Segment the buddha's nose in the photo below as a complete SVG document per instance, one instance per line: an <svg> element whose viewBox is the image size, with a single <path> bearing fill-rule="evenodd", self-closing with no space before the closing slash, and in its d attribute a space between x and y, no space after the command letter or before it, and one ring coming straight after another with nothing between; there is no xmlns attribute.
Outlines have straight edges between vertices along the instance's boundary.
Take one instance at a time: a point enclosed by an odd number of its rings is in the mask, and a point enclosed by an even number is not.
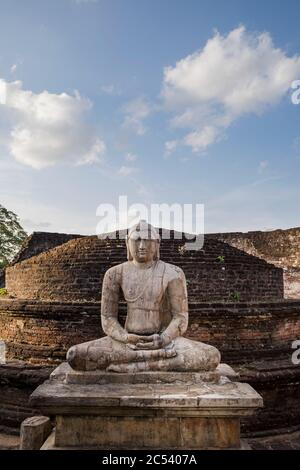
<svg viewBox="0 0 300 470"><path fill-rule="evenodd" d="M145 244L145 240L141 240L140 243L139 248L140 250L144 250L146 246Z"/></svg>

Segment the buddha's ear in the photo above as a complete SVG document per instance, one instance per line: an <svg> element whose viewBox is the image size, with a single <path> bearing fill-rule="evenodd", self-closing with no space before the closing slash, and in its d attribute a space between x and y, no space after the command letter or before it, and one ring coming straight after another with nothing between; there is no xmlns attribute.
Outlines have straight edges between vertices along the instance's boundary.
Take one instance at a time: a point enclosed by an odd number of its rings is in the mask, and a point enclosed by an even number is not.
<svg viewBox="0 0 300 470"><path fill-rule="evenodd" d="M127 235L125 240L127 251L127 257L128 261L132 261L133 259L133 257L130 251L128 240L128 235Z"/></svg>

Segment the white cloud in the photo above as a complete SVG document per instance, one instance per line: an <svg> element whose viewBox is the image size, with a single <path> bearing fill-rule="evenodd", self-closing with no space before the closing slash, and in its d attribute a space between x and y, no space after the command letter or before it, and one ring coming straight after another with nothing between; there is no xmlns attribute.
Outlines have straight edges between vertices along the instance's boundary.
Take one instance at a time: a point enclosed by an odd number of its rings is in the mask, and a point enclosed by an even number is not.
<svg viewBox="0 0 300 470"><path fill-rule="evenodd" d="M267 160L262 160L264 161L260 161L259 164L258 169L258 173L262 174L269 165L269 161Z"/></svg>
<svg viewBox="0 0 300 470"><path fill-rule="evenodd" d="M148 117L151 112L151 107L149 103L143 97L139 97L125 104L123 108L123 112L125 116L122 126L123 128L131 131L135 133L140 136L145 134L146 130L143 121Z"/></svg>
<svg viewBox="0 0 300 470"><path fill-rule="evenodd" d="M165 157L167 157L171 155L176 149L178 146L179 142L176 140L172 140L170 141L166 141L165 144Z"/></svg>
<svg viewBox="0 0 300 470"><path fill-rule="evenodd" d="M208 126L204 126L200 131L194 131L190 133L185 137L184 142L188 145L195 149L200 150L204 150L210 145L216 141L219 133L217 128L212 125Z"/></svg>
<svg viewBox="0 0 300 470"><path fill-rule="evenodd" d="M19 64L13 64L10 69L10 72L13 74L16 72L18 65Z"/></svg>
<svg viewBox="0 0 300 470"><path fill-rule="evenodd" d="M23 90L21 81L10 82L0 79L0 104L11 123L11 130L7 136L6 143L10 152L16 160L37 169L47 167L63 161L75 164L84 164L98 162L105 149L105 144L85 121L84 117L92 106L90 101L80 96L77 91L74 97L66 93L57 94L46 91L36 94L31 91Z"/></svg>
<svg viewBox="0 0 300 470"><path fill-rule="evenodd" d="M131 167L126 165L122 165L124 166L121 166L118 172L119 175L124 177L131 176L131 175L136 173L139 170L135 167Z"/></svg>
<svg viewBox="0 0 300 470"><path fill-rule="evenodd" d="M222 36L218 33L208 40L204 48L182 59L173 67L167 67L164 71L164 82L162 94L164 99L165 109L175 114L170 124L176 127L191 129L182 142L189 146L196 152L202 152L210 145L222 138L226 129L237 119L249 113L260 114L272 105L278 103L289 90L292 82L300 73L300 56L288 57L284 51L274 47L270 34L268 32L256 35L246 31L245 27L242 26L233 30L226 36Z"/></svg>
<svg viewBox="0 0 300 470"><path fill-rule="evenodd" d="M109 85L102 85L100 89L101 89L101 92L108 95L115 96L121 95L121 91L116 86L112 84L107 84Z"/></svg>
<svg viewBox="0 0 300 470"><path fill-rule="evenodd" d="M138 156L137 158L137 155L131 153L127 153L125 156L125 161L129 162L133 162L137 160Z"/></svg>

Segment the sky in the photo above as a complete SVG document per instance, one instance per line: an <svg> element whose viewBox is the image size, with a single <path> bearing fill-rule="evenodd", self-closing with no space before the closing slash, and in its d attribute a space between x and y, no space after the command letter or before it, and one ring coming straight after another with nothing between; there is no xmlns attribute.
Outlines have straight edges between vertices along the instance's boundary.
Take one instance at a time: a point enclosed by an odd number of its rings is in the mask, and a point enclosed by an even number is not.
<svg viewBox="0 0 300 470"><path fill-rule="evenodd" d="M0 0L0 204L17 213L25 230L89 234L95 233L99 222L99 204L111 204L118 210L120 196L127 196L129 204L182 204L204 204L204 232L267 230L299 226L300 172L300 43L299 25L300 3L296 0L226 0L54 0Z"/></svg>

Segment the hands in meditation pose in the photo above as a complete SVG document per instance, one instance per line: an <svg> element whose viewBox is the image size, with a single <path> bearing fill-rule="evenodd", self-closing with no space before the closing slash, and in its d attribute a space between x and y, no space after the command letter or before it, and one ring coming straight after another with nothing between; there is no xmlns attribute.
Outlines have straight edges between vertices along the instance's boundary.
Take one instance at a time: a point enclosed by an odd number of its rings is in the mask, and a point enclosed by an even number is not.
<svg viewBox="0 0 300 470"><path fill-rule="evenodd" d="M213 370L220 364L220 353L215 347L183 337L188 325L188 305L185 275L179 267L164 262L159 259L160 236L154 228L144 220L130 229L126 242L127 246L128 261L109 269L105 274L102 289L101 316L102 330L108 336L71 347L67 354L67 360L74 370L104 370L118 372L163 371L202 371ZM120 289L127 303L127 316L124 329L118 321L118 308Z"/></svg>

